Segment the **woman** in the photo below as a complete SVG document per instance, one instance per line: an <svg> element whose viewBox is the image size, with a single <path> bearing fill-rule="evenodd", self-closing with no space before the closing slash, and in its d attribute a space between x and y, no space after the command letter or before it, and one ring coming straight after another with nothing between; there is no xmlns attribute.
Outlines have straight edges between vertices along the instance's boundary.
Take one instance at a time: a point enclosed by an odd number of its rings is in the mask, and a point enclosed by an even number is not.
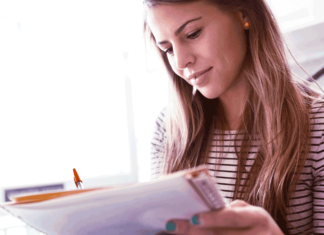
<svg viewBox="0 0 324 235"><path fill-rule="evenodd" d="M276 22L269 8L263 0L204 0L200 1L176 0L144 0L146 11L144 29L149 35L159 51L170 77L170 101L157 120L152 146L152 163L153 177L193 167L202 164L208 164L210 172L230 204L222 210L203 213L193 217L191 222L174 218L167 223L166 228L170 234L315 234L324 234L324 184L322 171L324 163L324 140L324 117L322 93L310 83L294 77L289 68L286 58L282 37Z"/></svg>

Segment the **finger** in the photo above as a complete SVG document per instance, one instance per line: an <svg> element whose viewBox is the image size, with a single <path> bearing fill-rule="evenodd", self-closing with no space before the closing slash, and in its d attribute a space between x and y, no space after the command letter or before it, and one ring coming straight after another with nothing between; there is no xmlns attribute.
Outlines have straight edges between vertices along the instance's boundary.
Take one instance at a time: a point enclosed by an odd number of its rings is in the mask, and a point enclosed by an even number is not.
<svg viewBox="0 0 324 235"><path fill-rule="evenodd" d="M250 205L250 204L242 200L236 200L232 201L229 205L229 207L244 207Z"/></svg>
<svg viewBox="0 0 324 235"><path fill-rule="evenodd" d="M245 228L241 229L225 228L209 228L199 227L191 225L189 221L187 220L173 220L168 222L166 227L167 228L172 228L172 231L162 231L155 235L171 235L175 234L188 235L242 235L259 234L260 230L260 228ZM170 226L168 226L169 223L174 223L174 225Z"/></svg>
<svg viewBox="0 0 324 235"><path fill-rule="evenodd" d="M194 226L200 227L211 228L236 228L241 229L248 228L256 226L263 226L267 225L268 221L266 211L259 207L248 205L250 206L239 206L237 205L233 207L225 207L218 211L216 211L201 213L193 217L192 218L192 224L196 224Z"/></svg>
<svg viewBox="0 0 324 235"><path fill-rule="evenodd" d="M191 235L214 235L215 233L215 231L210 229L201 228L191 225L191 224L189 220L173 220L168 222L166 228L168 231L165 232L168 234L172 234Z"/></svg>
<svg viewBox="0 0 324 235"><path fill-rule="evenodd" d="M172 220L167 222L166 227L167 233L174 234L187 234L189 232L191 224L190 223L188 220Z"/></svg>

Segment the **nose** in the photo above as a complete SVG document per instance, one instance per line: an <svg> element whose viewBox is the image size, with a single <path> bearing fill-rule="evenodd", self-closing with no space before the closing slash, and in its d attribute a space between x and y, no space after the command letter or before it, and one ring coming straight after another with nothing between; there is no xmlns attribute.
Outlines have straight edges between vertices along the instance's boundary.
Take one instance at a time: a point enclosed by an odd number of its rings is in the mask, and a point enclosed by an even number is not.
<svg viewBox="0 0 324 235"><path fill-rule="evenodd" d="M179 70L183 70L195 62L194 61L195 58L192 52L188 46L180 45L176 46L178 47L173 46L175 62L175 67Z"/></svg>

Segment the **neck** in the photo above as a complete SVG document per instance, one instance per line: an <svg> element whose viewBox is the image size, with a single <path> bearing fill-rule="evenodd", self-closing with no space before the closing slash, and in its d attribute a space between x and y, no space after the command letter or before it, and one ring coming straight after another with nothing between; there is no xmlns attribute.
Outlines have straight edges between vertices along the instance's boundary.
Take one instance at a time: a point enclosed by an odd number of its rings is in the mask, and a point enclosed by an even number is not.
<svg viewBox="0 0 324 235"><path fill-rule="evenodd" d="M245 104L247 100L248 91L247 86L246 80L244 79L240 79L241 81L236 84L227 91L223 95L219 97L219 100L223 108L225 119L227 123L230 130L238 130L240 125L241 119L244 109Z"/></svg>

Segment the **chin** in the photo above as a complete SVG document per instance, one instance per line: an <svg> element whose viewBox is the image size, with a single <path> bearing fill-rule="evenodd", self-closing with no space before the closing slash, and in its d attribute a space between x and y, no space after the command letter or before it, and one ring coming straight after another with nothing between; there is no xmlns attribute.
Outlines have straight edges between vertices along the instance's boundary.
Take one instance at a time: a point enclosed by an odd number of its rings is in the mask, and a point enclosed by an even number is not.
<svg viewBox="0 0 324 235"><path fill-rule="evenodd" d="M210 99L215 99L219 97L219 95L218 94L206 93L200 92L205 98Z"/></svg>

